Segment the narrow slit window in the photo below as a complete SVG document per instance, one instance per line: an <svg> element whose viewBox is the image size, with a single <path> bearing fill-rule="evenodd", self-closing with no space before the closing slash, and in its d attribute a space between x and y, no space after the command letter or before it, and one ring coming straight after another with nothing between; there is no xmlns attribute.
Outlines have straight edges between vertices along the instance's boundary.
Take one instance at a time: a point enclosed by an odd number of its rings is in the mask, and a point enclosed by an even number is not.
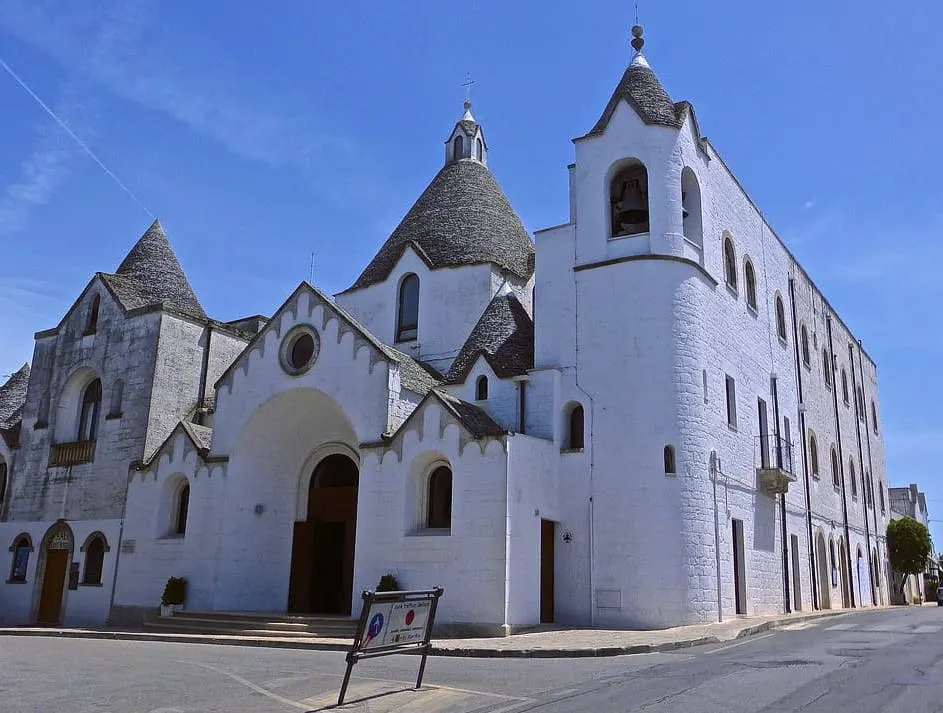
<svg viewBox="0 0 943 713"><path fill-rule="evenodd" d="M676 474L675 452L674 447L670 445L666 445L664 448L663 459L664 457L664 469L666 474Z"/></svg>

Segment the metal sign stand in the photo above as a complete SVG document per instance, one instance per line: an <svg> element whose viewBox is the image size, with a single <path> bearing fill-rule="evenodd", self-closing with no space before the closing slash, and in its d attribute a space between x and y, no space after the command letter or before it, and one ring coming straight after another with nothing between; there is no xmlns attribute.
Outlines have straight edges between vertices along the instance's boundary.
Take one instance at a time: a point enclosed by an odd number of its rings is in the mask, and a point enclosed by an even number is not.
<svg viewBox="0 0 943 713"><path fill-rule="evenodd" d="M390 592L362 591L363 605L353 644L346 658L347 665L338 699L338 706L343 705L354 664L363 659L402 653L418 653L422 656L415 689L421 688L427 657L431 649L431 638L438 602L444 590L440 586L432 589ZM424 622L415 620L423 616L427 617Z"/></svg>

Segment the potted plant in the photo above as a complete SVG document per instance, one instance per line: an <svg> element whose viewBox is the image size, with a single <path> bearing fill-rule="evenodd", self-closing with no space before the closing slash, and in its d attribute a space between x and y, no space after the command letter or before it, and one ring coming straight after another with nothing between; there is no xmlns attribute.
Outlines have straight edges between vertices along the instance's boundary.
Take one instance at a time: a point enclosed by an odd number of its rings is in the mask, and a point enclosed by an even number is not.
<svg viewBox="0 0 943 713"><path fill-rule="evenodd" d="M376 592L381 592L402 591L401 587L396 578L393 574L388 573L381 576L380 580L376 588Z"/></svg>
<svg viewBox="0 0 943 713"><path fill-rule="evenodd" d="M161 599L161 616L171 616L176 612L182 609L185 602L187 587L187 579L180 577L170 577L165 586Z"/></svg>

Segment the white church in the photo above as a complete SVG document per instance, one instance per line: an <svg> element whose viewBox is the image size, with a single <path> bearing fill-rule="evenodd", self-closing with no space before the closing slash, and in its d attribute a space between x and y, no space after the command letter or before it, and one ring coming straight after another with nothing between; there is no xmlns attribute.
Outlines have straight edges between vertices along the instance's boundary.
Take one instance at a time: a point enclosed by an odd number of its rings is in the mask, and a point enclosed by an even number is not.
<svg viewBox="0 0 943 713"><path fill-rule="evenodd" d="M648 629L795 610L870 606L888 601L886 557L887 482L875 363L767 222L711 143L702 136L692 104L672 101L643 55L642 29L635 27L632 59L595 125L575 142L575 161L569 167L569 222L528 234L488 166L488 144L468 102L445 145L443 166L352 286L333 297L303 282L274 314L221 322L206 315L158 221L147 230L114 273L96 273L58 325L36 333L33 360L0 388L0 544L9 551L0 582L0 623L90 625L137 623L155 614L168 577L186 577L188 611L358 614L361 592L391 573L403 589L444 586L438 620L499 634L538 623Z"/></svg>

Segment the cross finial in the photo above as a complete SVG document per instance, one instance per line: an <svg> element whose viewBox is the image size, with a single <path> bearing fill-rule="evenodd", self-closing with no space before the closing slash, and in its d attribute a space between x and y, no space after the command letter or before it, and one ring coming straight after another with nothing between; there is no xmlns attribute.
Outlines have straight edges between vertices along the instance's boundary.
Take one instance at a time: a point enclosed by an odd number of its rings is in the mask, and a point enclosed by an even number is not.
<svg viewBox="0 0 943 713"><path fill-rule="evenodd" d="M470 97L471 87L476 83L472 76L470 72L466 74L466 79L462 84L466 89L465 101L470 103Z"/></svg>

